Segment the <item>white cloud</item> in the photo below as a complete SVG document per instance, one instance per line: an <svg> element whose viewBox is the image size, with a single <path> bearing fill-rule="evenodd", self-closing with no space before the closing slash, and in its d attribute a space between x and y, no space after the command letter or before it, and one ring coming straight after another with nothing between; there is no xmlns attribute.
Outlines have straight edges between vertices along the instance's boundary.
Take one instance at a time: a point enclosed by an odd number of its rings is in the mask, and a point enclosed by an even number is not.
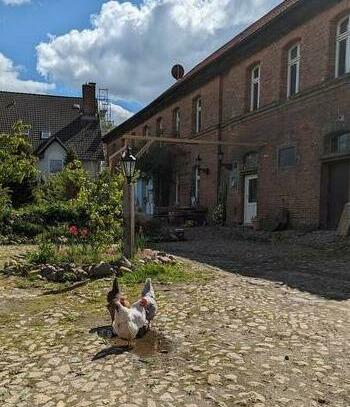
<svg viewBox="0 0 350 407"><path fill-rule="evenodd" d="M21 80L20 75L21 67L15 66L13 62L0 52L0 90L5 91L14 91L28 93L46 93L54 89L55 85L47 83L29 80Z"/></svg>
<svg viewBox="0 0 350 407"><path fill-rule="evenodd" d="M116 126L122 123L128 119L133 115L133 113L116 104L112 104L111 106L112 118L113 121Z"/></svg>
<svg viewBox="0 0 350 407"><path fill-rule="evenodd" d="M182 63L188 69L231 38L246 25L256 19L282 0L145 0L138 6L129 2L122 3L118 0L104 3L99 14L91 18L91 28L80 31L73 30L66 34L55 37L49 37L48 41L38 45L38 71L48 79L63 82L66 86L78 87L81 83L91 80L98 82L101 86L109 88L113 97L140 101L144 103L153 98L173 82L169 72L173 63Z"/></svg>
<svg viewBox="0 0 350 407"><path fill-rule="evenodd" d="M0 0L6 5L15 6L24 4L26 3L30 3L31 0Z"/></svg>

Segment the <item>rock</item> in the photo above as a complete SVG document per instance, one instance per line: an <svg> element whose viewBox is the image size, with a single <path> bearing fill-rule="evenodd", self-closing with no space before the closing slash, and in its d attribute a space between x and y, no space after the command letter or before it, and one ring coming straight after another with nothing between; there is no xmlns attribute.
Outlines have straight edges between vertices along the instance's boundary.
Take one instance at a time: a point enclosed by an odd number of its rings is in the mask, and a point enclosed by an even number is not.
<svg viewBox="0 0 350 407"><path fill-rule="evenodd" d="M209 385L213 386L216 385L221 384L221 376L217 374L210 374L208 377L207 381Z"/></svg>
<svg viewBox="0 0 350 407"><path fill-rule="evenodd" d="M113 267L108 263L102 262L99 264L91 267L88 272L88 276L93 279L98 279L108 277L112 275L114 270L113 271Z"/></svg>
<svg viewBox="0 0 350 407"><path fill-rule="evenodd" d="M132 268L132 264L126 257L122 257L118 263L119 266L121 267L125 267L129 269Z"/></svg>
<svg viewBox="0 0 350 407"><path fill-rule="evenodd" d="M123 274L127 273L131 273L132 271L131 269L124 266L120 266L118 270L119 274L123 275Z"/></svg>
<svg viewBox="0 0 350 407"><path fill-rule="evenodd" d="M45 265L41 267L40 271L40 275L49 281L56 282L58 277L56 267L51 265Z"/></svg>

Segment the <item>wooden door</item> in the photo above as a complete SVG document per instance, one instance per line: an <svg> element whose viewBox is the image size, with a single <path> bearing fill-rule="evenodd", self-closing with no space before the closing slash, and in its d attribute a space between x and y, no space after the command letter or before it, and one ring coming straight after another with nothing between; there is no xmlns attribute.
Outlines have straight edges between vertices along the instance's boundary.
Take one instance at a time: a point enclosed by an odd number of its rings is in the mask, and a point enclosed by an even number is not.
<svg viewBox="0 0 350 407"><path fill-rule="evenodd" d="M345 205L345 204L349 202L350 182L350 163L347 161L343 162L337 163L329 165L329 178L327 200L328 214L327 218L328 228L337 228L339 223L340 218Z"/></svg>

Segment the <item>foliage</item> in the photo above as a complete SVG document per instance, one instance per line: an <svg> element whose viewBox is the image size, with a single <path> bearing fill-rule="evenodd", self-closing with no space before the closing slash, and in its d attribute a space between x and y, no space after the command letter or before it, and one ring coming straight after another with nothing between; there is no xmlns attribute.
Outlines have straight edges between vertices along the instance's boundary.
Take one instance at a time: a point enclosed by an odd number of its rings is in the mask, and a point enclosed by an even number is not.
<svg viewBox="0 0 350 407"><path fill-rule="evenodd" d="M98 242L95 244L90 242L80 243L64 242L64 244L54 244L46 240L43 240L37 249L29 253L27 256L28 262L35 264L49 264L54 265L71 264L73 263L77 266L86 266L100 263L102 261L112 262L117 260L120 256L120 251L118 246L108 248Z"/></svg>
<svg viewBox="0 0 350 407"><path fill-rule="evenodd" d="M79 195L80 191L87 187L90 181L89 177L81 162L77 160L68 163L63 170L48 178L43 184L39 186L35 192L36 201L40 203L44 202L48 202L52 203L57 202L67 202L76 199Z"/></svg>
<svg viewBox="0 0 350 407"><path fill-rule="evenodd" d="M8 188L5 188L0 185L0 222L4 221L4 219L8 217L10 212L11 206L10 192Z"/></svg>
<svg viewBox="0 0 350 407"><path fill-rule="evenodd" d="M30 263L37 264L44 264L48 263L52 264L56 262L56 252L54 244L51 243L46 241L44 241L39 245L38 249L28 253L27 258Z"/></svg>
<svg viewBox="0 0 350 407"><path fill-rule="evenodd" d="M24 134L29 128L20 121L14 125L9 133L0 133L0 184L7 186L10 183L22 183L25 178L29 179L34 177L38 174L37 163L37 159L33 154L32 146Z"/></svg>
<svg viewBox="0 0 350 407"><path fill-rule="evenodd" d="M186 283L204 281L209 278L209 275L204 275L203 273L185 268L183 264L163 264L150 263L143 265L138 265L133 272L124 274L119 280L122 285L131 285L143 283L148 278L152 278L152 281L163 284L178 283Z"/></svg>
<svg viewBox="0 0 350 407"><path fill-rule="evenodd" d="M213 222L218 225L222 225L224 222L224 209L223 204L219 203L214 209L212 215Z"/></svg>
<svg viewBox="0 0 350 407"><path fill-rule="evenodd" d="M71 163L77 160L78 160L77 153L76 155L75 151L70 148L69 148L66 153L65 163L65 167L66 166Z"/></svg>

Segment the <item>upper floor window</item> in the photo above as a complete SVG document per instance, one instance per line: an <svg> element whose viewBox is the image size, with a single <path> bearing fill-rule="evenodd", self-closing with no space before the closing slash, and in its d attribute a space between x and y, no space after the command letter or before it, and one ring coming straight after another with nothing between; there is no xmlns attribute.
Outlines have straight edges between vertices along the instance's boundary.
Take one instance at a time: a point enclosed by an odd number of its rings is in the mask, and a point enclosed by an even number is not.
<svg viewBox="0 0 350 407"><path fill-rule="evenodd" d="M41 134L41 139L47 139L51 137L51 132L49 131L42 131Z"/></svg>
<svg viewBox="0 0 350 407"><path fill-rule="evenodd" d="M174 134L177 136L179 136L180 132L180 110L179 108L175 108L173 111L173 126Z"/></svg>
<svg viewBox="0 0 350 407"><path fill-rule="evenodd" d="M259 64L252 69L251 74L251 96L250 107L251 111L254 111L259 109L260 105L260 84L261 68Z"/></svg>
<svg viewBox="0 0 350 407"><path fill-rule="evenodd" d="M246 171L257 170L259 161L258 153L254 152L250 152L246 154L245 155L243 159L243 170Z"/></svg>
<svg viewBox="0 0 350 407"><path fill-rule="evenodd" d="M298 93L300 85L300 61L301 59L300 44L296 44L289 50L288 55L288 81L287 96L290 97Z"/></svg>
<svg viewBox="0 0 350 407"><path fill-rule="evenodd" d="M350 72L350 16L348 16L340 22L338 26L337 33L337 46L336 59L337 57L336 64L336 76L338 77Z"/></svg>
<svg viewBox="0 0 350 407"><path fill-rule="evenodd" d="M150 135L150 128L147 124L145 127L144 125L143 134L145 137L149 137Z"/></svg>
<svg viewBox="0 0 350 407"><path fill-rule="evenodd" d="M202 101L201 97L197 97L194 101L195 116L194 119L195 119L194 123L194 127L195 133L199 133L201 131L202 125Z"/></svg>
<svg viewBox="0 0 350 407"><path fill-rule="evenodd" d="M156 126L156 134L157 136L161 136L163 133L163 121L161 117L157 119Z"/></svg>
<svg viewBox="0 0 350 407"><path fill-rule="evenodd" d="M331 153L349 153L350 151L350 133L343 133L345 134L336 135L332 136L330 145Z"/></svg>

